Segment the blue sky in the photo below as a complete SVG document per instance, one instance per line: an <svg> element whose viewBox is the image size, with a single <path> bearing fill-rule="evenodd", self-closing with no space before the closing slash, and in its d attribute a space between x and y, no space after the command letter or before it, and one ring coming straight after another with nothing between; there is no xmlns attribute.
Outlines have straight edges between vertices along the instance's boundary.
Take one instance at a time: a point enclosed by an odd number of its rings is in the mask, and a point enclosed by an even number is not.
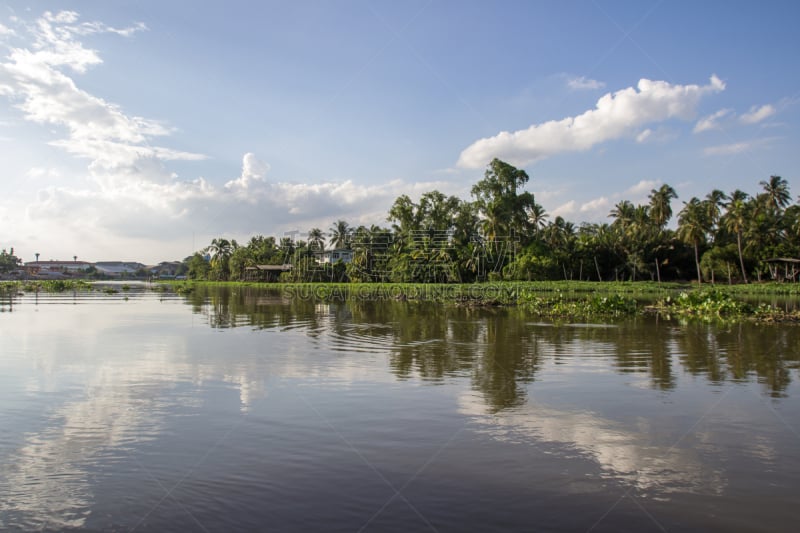
<svg viewBox="0 0 800 533"><path fill-rule="evenodd" d="M676 212L692 195L702 196L714 188L758 193L758 182L774 174L785 177L797 196L800 71L796 66L800 5L795 2L535 1L462 2L431 1L205 2L139 0L127 2L0 2L0 151L4 164L0 193L0 247L13 247L27 261L38 251L42 259L133 260L152 262L182 258L220 235L245 241L254 234L283 236L286 231L328 227L340 217L354 225L382 223L394 197L437 189L466 198L493 156L524 168L531 177L528 188L551 215L574 221L606 221L609 210L621 199L644 203L650 190L667 182L677 190Z"/></svg>

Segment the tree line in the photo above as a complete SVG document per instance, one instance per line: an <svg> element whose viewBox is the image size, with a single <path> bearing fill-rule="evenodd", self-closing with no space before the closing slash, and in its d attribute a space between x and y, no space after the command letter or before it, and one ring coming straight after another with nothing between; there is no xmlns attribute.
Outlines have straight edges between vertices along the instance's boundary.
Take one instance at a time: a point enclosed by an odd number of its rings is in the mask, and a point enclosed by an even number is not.
<svg viewBox="0 0 800 533"><path fill-rule="evenodd" d="M432 191L423 194L416 203L407 195L398 196L387 213L388 228L379 225L353 227L345 220L337 220L327 232L315 227L300 239L254 236L245 245L223 237L213 239L210 245L184 260L190 279L233 280L253 279L255 265L293 265L279 276L282 281L425 282L468 282L492 280L697 280L701 282L747 283L752 280L798 278L794 263L775 259L800 257L800 204L792 204L788 181L777 175L760 182L761 191L753 196L738 189L730 193L714 189L703 198L691 197L677 213L677 229L667 227L673 216L672 201L678 198L674 188L665 184L650 192L647 203L638 205L623 199L611 209L608 223L584 223L577 225L557 215L552 220L531 192L522 190L529 180L528 173L496 158L488 166L483 178L472 187L470 201ZM331 249L348 251L346 261L320 262L323 252Z"/></svg>

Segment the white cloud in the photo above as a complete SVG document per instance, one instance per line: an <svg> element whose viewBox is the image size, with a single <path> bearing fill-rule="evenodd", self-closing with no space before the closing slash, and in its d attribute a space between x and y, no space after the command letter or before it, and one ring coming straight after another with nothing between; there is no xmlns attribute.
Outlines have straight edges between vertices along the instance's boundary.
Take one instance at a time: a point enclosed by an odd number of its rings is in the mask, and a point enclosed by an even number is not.
<svg viewBox="0 0 800 533"><path fill-rule="evenodd" d="M698 133L709 130L720 129L719 120L732 112L732 109L720 109L720 110L712 114L702 118L697 122L693 130L694 133Z"/></svg>
<svg viewBox="0 0 800 533"><path fill-rule="evenodd" d="M704 154L708 156L727 155L732 155L750 151L756 148L764 146L768 144L774 140L774 138L765 138L761 139L758 139L708 147L704 149Z"/></svg>
<svg viewBox="0 0 800 533"><path fill-rule="evenodd" d="M334 220L345 217L351 224L387 224L385 218L392 201L401 194L416 196L433 188L448 192L459 185L448 182L431 182L413 183L397 180L385 184L366 186L350 181L311 184L266 181L265 176L269 166L250 152L243 156L241 175L222 186L215 186L204 178L187 181L170 180L160 183L153 180L132 180L124 185L115 179L116 186L87 189L64 187L48 187L41 191L36 201L28 207L24 217L32 223L58 228L73 239L80 236L84 256L90 256L106 242L114 242L113 250L125 249L130 243L158 236L160 241L147 247L151 255L138 259L153 262L174 256L177 249L190 253L179 246L190 236L196 236L198 250L213 237L223 234L245 239L254 234L273 234L296 229L305 231L315 226L327 229ZM104 177L95 175L95 181L102 182Z"/></svg>
<svg viewBox="0 0 800 533"><path fill-rule="evenodd" d="M767 104L759 107L755 106L751 107L749 112L742 115L741 114L740 121L745 124L755 124L775 114L776 110L772 105Z"/></svg>
<svg viewBox="0 0 800 533"><path fill-rule="evenodd" d="M228 189L232 189L236 188L243 189L247 189L253 184L257 182L263 182L270 167L268 164L260 160L252 153L246 153L243 158L243 166L241 176L235 180L231 180L224 185Z"/></svg>
<svg viewBox="0 0 800 533"><path fill-rule="evenodd" d="M581 77L572 78L567 81L567 85L570 89L577 90L592 90L601 89L605 87L605 83L600 81L584 77L586 76L579 76Z"/></svg>
<svg viewBox="0 0 800 533"><path fill-rule="evenodd" d="M545 201L556 198L562 196L566 192L566 188L560 188L556 189L548 189L536 191L534 193L537 201Z"/></svg>
<svg viewBox="0 0 800 533"><path fill-rule="evenodd" d="M640 196L644 194L648 194L652 189L656 188L661 184L661 180L640 180L640 181L626 190L623 194L626 195Z"/></svg>
<svg viewBox="0 0 800 533"><path fill-rule="evenodd" d="M570 215L576 212L576 207L577 203L575 200L571 200L557 207L550 212L551 220L558 216L566 218Z"/></svg>
<svg viewBox="0 0 800 533"><path fill-rule="evenodd" d="M2 24L0 24L0 37L13 36L15 35L15 31Z"/></svg>
<svg viewBox="0 0 800 533"><path fill-rule="evenodd" d="M644 130L639 134L637 135L636 140L637 143L643 143L647 142L649 138L651 138L653 131L649 128Z"/></svg>
<svg viewBox="0 0 800 533"><path fill-rule="evenodd" d="M40 179L44 178L57 179L62 176L61 172L57 168L39 167L32 167L26 174L28 178L35 179Z"/></svg>
<svg viewBox="0 0 800 533"><path fill-rule="evenodd" d="M32 28L33 45L29 48L13 48L4 62L0 64L0 93L8 97L29 121L64 128L67 137L51 142L72 154L92 161L93 168L103 167L109 170L125 167L134 168L139 161L151 159L168 160L198 159L202 156L150 145L152 137L169 135L171 130L159 122L125 114L119 107L78 88L73 79L63 72L64 68L83 74L89 67L103 63L96 51L84 47L74 36L92 33L111 33L130 35L145 28L141 24L121 30L93 22L70 26L78 21L77 13L66 11L55 14L46 12Z"/></svg>
<svg viewBox="0 0 800 533"><path fill-rule="evenodd" d="M611 203L609 199L604 196L588 201L581 205L580 210L581 213L595 213L602 210L607 210Z"/></svg>
<svg viewBox="0 0 800 533"><path fill-rule="evenodd" d="M522 166L564 152L588 150L599 143L632 135L644 125L674 118L689 120L695 115L698 102L704 96L724 90L725 84L717 76L712 76L708 85L676 85L663 81L640 80L636 88L631 87L602 96L597 102L596 107L577 116L533 125L526 129L513 132L502 132L494 136L478 140L464 150L458 161L459 167L480 168L496 157L515 165Z"/></svg>
<svg viewBox="0 0 800 533"><path fill-rule="evenodd" d="M325 229L337 218L345 218L353 224L386 224L385 217L392 201L400 194L418 195L434 187L447 193L462 186L445 181L409 183L400 180L366 187L351 180L310 184L267 181L270 166L251 153L244 153L240 175L218 186L207 178L181 179L167 166L172 160L199 160L205 156L150 144L153 138L169 136L173 131L158 121L127 115L120 107L79 89L70 72L79 74L102 62L98 53L83 46L75 37L92 33L113 33L127 36L143 28L139 25L121 31L98 23L81 23L76 12L46 13L31 28L31 46L12 49L0 65L0 94L9 98L27 121L48 126L62 137L49 143L64 150L66 154L89 161L86 175L62 175L57 185L44 186L30 205L13 204L15 226L2 228L16 235L15 243L39 249L43 232L48 235L48 253L69 258L76 250L87 259L116 256L125 249L148 250L137 259L151 262L188 254L187 236L197 236L196 248L206 245L206 238L227 234L239 237L320 226ZM27 175L32 181L55 177L49 168L32 168Z"/></svg>

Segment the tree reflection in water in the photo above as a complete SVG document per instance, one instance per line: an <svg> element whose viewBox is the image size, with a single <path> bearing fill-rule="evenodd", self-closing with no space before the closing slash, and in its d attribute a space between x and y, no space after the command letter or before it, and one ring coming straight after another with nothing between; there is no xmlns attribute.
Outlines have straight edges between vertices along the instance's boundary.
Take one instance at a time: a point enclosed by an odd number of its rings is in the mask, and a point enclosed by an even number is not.
<svg viewBox="0 0 800 533"><path fill-rule="evenodd" d="M382 301L355 300L323 302L309 298L289 298L277 292L255 287L200 287L186 298L195 313L205 316L211 328L302 328L313 337L328 329L341 350L381 349L387 353L390 371L402 380L416 378L435 385L454 377L469 377L474 389L482 394L489 408L496 411L525 404L526 384L532 383L544 363L562 364L575 357L601 357L611 359L613 368L619 373L646 374L653 388L670 391L676 384L676 365L689 374L704 377L713 383L750 381L755 378L774 397L781 397L800 365L800 330L795 327L757 325L745 322L731 325L685 324L657 318L639 317L609 323L581 324L541 322L517 308L474 309L436 302Z"/></svg>

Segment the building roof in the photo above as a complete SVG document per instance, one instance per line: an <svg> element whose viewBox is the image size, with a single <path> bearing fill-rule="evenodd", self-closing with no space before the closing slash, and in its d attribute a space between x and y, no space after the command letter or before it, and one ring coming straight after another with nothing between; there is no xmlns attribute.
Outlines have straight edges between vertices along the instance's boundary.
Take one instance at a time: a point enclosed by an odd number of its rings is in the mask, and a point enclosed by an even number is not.
<svg viewBox="0 0 800 533"><path fill-rule="evenodd" d="M258 265L247 267L246 266L246 270L250 270L252 271L256 270L265 271L287 271L291 270L293 266L290 264L284 264L282 265Z"/></svg>
<svg viewBox="0 0 800 533"><path fill-rule="evenodd" d="M93 264L85 261L80 261L68 260L64 261L50 260L48 261L36 261L26 262L25 265L27 267L54 267L52 266L61 267L65 266L82 267L88 267Z"/></svg>

